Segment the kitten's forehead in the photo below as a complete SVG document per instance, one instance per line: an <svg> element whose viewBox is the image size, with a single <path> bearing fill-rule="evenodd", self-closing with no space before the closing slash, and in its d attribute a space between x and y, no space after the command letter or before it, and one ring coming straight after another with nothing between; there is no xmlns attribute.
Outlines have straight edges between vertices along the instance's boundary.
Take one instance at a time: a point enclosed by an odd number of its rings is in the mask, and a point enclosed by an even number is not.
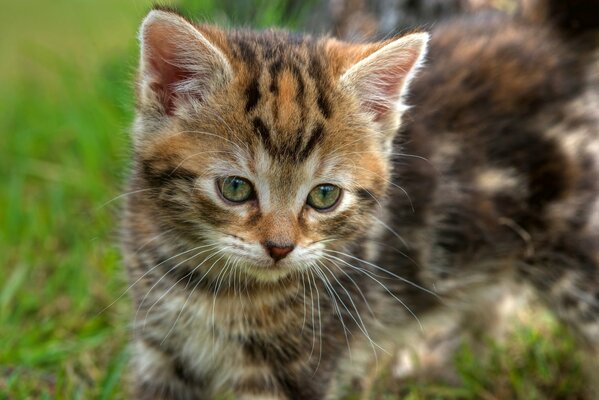
<svg viewBox="0 0 599 400"><path fill-rule="evenodd" d="M249 175L254 178L254 183L259 186L258 191L264 194L268 194L268 199L261 199L262 206L266 208L283 206L287 205L293 208L301 208L307 194L317 183L332 183L342 187L352 180L351 166L347 159L329 154L324 154L318 149L305 159L299 162L293 159L288 159L273 157L264 147L259 147L253 152L252 157L247 163Z"/></svg>
<svg viewBox="0 0 599 400"><path fill-rule="evenodd" d="M251 123L251 129L258 138L262 146L275 158L293 158L297 161L304 161L324 138L326 124L333 111L331 96L334 92L334 87L325 70L326 61L320 44L307 37L295 36L283 32L269 31L261 33L236 32L230 35L229 40L236 77L234 85L240 97L239 107Z"/></svg>
<svg viewBox="0 0 599 400"><path fill-rule="evenodd" d="M305 162L316 150L328 154L342 148L349 151L353 145L370 141L366 131L372 127L364 120L359 120L356 101L350 93L339 85L340 75L358 59L364 56L365 47L341 42L328 38L315 39L309 36L294 35L284 31L271 30L260 32L238 30L224 31L212 26L199 26L199 30L222 51L230 64L233 78L225 89L215 94L212 101L201 109L201 118L191 122L190 130L205 130L223 136L241 146L264 150L274 159L284 163L296 164ZM373 51L370 44L367 51Z"/></svg>
<svg viewBox="0 0 599 400"><path fill-rule="evenodd" d="M207 141L219 142L221 152L212 154L215 163L230 174L240 174L252 179L258 190L273 203L301 204L313 184L334 183L347 188L347 181L358 179L359 170L352 166L372 164L374 169L381 173L380 160L364 162L365 156L378 158L378 144L370 123L357 111L355 99L339 86L339 78L353 58L360 58L359 51L342 60L339 55L347 50L344 44L331 39L313 39L308 36L294 36L282 31L253 32L249 31L210 31L211 27L199 27L223 52L233 68L233 79L226 88L218 93L201 111L201 117L191 120L187 130L209 132L201 138L203 147L211 148ZM288 197L292 194L301 194L299 200ZM244 165L243 169L233 168L234 164ZM370 173L362 181L373 178Z"/></svg>

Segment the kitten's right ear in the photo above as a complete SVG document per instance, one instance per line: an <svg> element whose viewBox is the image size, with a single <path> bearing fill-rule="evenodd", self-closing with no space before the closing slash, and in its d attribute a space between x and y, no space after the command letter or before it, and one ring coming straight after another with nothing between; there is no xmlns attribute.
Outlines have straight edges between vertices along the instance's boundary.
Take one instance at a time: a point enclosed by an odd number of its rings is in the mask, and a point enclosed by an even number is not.
<svg viewBox="0 0 599 400"><path fill-rule="evenodd" d="M202 101L217 87L229 81L232 77L232 69L224 54L214 45L194 26L182 17L174 13L160 10L152 10L142 22L139 36L141 44L139 82L140 86L139 101L141 107L156 110L165 115L174 115L182 101Z"/></svg>
<svg viewBox="0 0 599 400"><path fill-rule="evenodd" d="M406 108L403 102L408 90L410 82L423 62L427 49L429 34L421 32L407 35L383 44L375 43L371 45L371 51L366 51L367 56L361 59L350 67L341 77L340 82L346 90L352 92L360 103L362 110L370 115L379 127L388 143L396 133L399 127L402 114Z"/></svg>

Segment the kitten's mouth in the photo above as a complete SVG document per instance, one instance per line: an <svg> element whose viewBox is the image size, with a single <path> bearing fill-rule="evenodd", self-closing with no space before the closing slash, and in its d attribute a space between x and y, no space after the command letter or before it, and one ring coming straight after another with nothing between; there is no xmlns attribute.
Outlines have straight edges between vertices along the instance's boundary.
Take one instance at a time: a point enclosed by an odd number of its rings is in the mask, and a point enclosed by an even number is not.
<svg viewBox="0 0 599 400"><path fill-rule="evenodd" d="M275 282L288 277L291 275L300 271L299 266L284 260L269 260L271 261L252 259L250 259L245 262L239 264L239 268L251 277L259 281L271 283Z"/></svg>
<svg viewBox="0 0 599 400"><path fill-rule="evenodd" d="M250 275L255 279L262 282L273 283L281 280L288 277L293 273L293 269L280 265L276 265L279 263L274 263L267 267L262 266L260 267L251 266L246 268L246 272Z"/></svg>

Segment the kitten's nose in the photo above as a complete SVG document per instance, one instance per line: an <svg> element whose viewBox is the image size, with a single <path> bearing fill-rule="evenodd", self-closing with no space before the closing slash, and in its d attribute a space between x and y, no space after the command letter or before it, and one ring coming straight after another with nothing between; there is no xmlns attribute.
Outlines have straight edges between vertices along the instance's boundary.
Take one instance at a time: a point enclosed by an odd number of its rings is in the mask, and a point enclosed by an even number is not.
<svg viewBox="0 0 599 400"><path fill-rule="evenodd" d="M263 245L269 254L275 261L279 261L285 257L294 249L294 245L290 244L281 244L269 241L265 241Z"/></svg>

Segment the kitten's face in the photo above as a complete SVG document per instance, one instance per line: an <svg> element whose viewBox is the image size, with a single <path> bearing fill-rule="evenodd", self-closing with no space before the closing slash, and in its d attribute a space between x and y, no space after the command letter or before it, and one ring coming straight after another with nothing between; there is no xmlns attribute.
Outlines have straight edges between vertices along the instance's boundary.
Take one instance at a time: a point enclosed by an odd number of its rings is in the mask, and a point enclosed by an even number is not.
<svg viewBox="0 0 599 400"><path fill-rule="evenodd" d="M239 258L242 263L274 277L288 269L305 268L320 258L325 247L339 248L365 229L370 222L367 218L378 210L377 199L383 197L388 177L387 165L379 146L373 139L368 127L358 121L352 130L337 121L351 121L352 117L340 109L327 121L305 121L307 125L276 129L274 124L264 123L273 138L267 147L244 110L215 101L198 115L191 116L189 123L179 122L146 147L143 157L147 182L161 185L160 196L155 198L159 212L164 214L166 222L181 223L176 226L187 236L217 244L224 254ZM278 261L270 255L269 246L294 249ZM264 109L257 118L267 121L271 119L270 110ZM231 98L240 98L244 95L233 86L229 89L233 94ZM298 146L290 132L303 138ZM312 137L318 137L313 145L308 145ZM163 177L162 183L154 177ZM286 136L284 140L273 139ZM170 174L173 179L164 179Z"/></svg>
<svg viewBox="0 0 599 400"><path fill-rule="evenodd" d="M143 188L156 188L147 196L163 229L172 229L191 246L208 244L218 257L228 260L262 280L275 280L292 272L316 266L335 249L342 249L372 225L389 180L388 148L400 120L398 106L408 73L420 59L425 38L410 41L394 51L405 50L400 58L383 54L385 64L377 68L376 59L359 68L351 67L386 49L382 45L352 46L333 41L291 38L285 33L225 33L210 27L194 27L176 15L153 11L142 27L142 61L136 143L137 160ZM387 85L372 93L380 82ZM389 66L389 57L399 65Z"/></svg>

